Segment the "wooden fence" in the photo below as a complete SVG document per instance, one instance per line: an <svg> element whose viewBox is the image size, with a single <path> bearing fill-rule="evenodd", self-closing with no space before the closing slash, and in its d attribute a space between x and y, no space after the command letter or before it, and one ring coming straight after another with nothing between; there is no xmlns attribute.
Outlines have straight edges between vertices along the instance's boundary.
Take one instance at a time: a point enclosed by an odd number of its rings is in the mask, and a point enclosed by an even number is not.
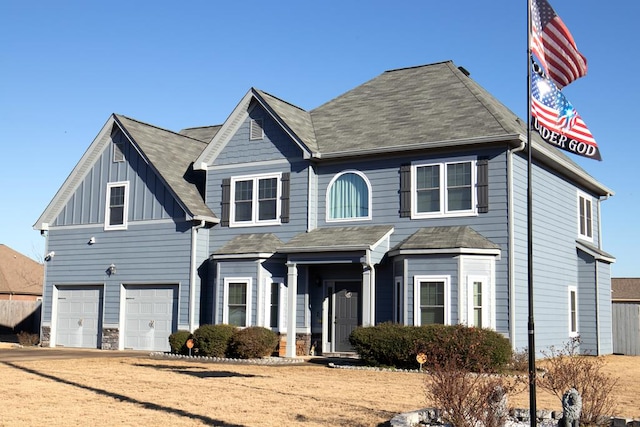
<svg viewBox="0 0 640 427"><path fill-rule="evenodd" d="M4 329L12 329L17 333L22 331L36 333L39 331L41 307L41 301L0 300L0 326Z"/></svg>
<svg viewBox="0 0 640 427"><path fill-rule="evenodd" d="M640 304L622 303L612 303L613 325L613 352L616 354L633 355L640 355Z"/></svg>

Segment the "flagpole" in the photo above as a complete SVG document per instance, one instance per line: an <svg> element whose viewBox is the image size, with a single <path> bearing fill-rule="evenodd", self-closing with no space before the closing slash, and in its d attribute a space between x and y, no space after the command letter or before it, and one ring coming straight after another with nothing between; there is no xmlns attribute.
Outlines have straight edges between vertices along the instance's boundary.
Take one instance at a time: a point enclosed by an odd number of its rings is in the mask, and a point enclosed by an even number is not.
<svg viewBox="0 0 640 427"><path fill-rule="evenodd" d="M533 294L533 230L532 221L533 209L532 202L533 198L532 183L532 155L531 120L531 31L532 27L531 20L531 0L527 0L528 7L527 8L527 158L527 207L528 263L528 350L529 384L530 426L535 427L537 423L536 393L535 340L534 313Z"/></svg>

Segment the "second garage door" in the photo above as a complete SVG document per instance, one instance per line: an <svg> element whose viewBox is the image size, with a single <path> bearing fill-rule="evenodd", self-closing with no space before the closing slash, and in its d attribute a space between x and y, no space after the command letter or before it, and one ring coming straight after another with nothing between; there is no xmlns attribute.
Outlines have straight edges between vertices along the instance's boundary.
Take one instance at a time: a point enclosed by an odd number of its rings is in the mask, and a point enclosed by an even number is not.
<svg viewBox="0 0 640 427"><path fill-rule="evenodd" d="M158 285L156 286L125 286L126 303L125 308L124 347L128 349L158 351L170 351L170 346L168 341L169 335L177 330L178 300L177 285Z"/></svg>

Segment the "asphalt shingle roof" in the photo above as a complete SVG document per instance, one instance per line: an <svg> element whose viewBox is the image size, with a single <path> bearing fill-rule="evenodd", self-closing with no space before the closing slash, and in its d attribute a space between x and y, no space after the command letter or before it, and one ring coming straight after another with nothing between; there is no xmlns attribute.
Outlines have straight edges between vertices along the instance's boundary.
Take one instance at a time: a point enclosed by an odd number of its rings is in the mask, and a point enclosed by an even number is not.
<svg viewBox="0 0 640 427"><path fill-rule="evenodd" d="M386 235L393 230L393 226L383 225L378 226L329 227L315 229L309 232L299 234L295 236L286 244L278 248L278 252L289 253L312 251L320 252L325 251L356 250L364 250L369 249L381 240Z"/></svg>
<svg viewBox="0 0 640 427"><path fill-rule="evenodd" d="M397 245L391 250L422 249L450 249L457 248L480 249L501 249L498 245L492 242L468 226L440 226L438 227L428 227L420 229Z"/></svg>
<svg viewBox="0 0 640 427"><path fill-rule="evenodd" d="M278 237L271 233L256 234L248 234L236 236L219 249L213 253L216 255L232 255L243 254L266 253L275 253L277 248L282 245L282 241Z"/></svg>
<svg viewBox="0 0 640 427"><path fill-rule="evenodd" d="M44 266L40 264L28 257L14 250L3 244L0 244L0 294L29 295L42 295L44 276Z"/></svg>
<svg viewBox="0 0 640 427"><path fill-rule="evenodd" d="M117 121L136 143L160 176L167 184L191 215L212 218L217 218L206 204L196 185L187 181L185 176L191 168L193 162L207 145L203 142L180 134L137 121L121 115L115 115Z"/></svg>
<svg viewBox="0 0 640 427"><path fill-rule="evenodd" d="M182 135L207 143L211 141L212 139L221 127L221 125L216 125L212 126L208 126L182 129L179 133Z"/></svg>
<svg viewBox="0 0 640 427"><path fill-rule="evenodd" d="M640 302L640 278L611 278L612 292L612 301L623 302L625 301L630 302Z"/></svg>

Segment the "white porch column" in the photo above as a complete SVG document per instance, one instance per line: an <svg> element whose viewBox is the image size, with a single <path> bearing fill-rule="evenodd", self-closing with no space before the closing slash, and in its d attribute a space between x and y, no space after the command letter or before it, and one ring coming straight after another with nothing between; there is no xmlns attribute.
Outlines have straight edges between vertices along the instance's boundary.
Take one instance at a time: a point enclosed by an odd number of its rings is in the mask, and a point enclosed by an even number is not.
<svg viewBox="0 0 640 427"><path fill-rule="evenodd" d="M363 264L362 283L362 305L363 309L362 318L362 326L373 326L375 323L375 269L371 266Z"/></svg>
<svg viewBox="0 0 640 427"><path fill-rule="evenodd" d="M288 271L288 275L287 312L287 332L286 357L292 358L296 358L296 332L297 326L296 317L297 305L296 307L297 299L297 284L298 272L296 263L287 263Z"/></svg>

